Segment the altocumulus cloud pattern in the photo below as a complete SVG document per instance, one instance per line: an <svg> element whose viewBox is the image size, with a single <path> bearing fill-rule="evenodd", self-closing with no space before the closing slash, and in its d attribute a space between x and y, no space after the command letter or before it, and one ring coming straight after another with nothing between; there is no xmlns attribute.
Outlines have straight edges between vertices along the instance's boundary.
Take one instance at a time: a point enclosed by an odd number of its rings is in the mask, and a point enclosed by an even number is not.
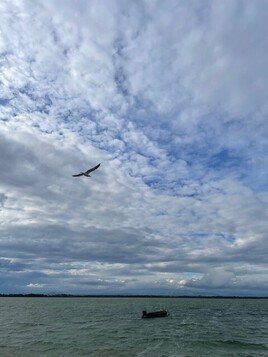
<svg viewBox="0 0 268 357"><path fill-rule="evenodd" d="M84 0L32 1L2 0L0 4L0 217L0 293L158 294L179 294L268 295L268 272L267 160L268 105L267 1L236 0L172 1L151 0L125 1ZM78 180L71 177L78 168L93 167L98 162L103 163L92 179Z"/></svg>

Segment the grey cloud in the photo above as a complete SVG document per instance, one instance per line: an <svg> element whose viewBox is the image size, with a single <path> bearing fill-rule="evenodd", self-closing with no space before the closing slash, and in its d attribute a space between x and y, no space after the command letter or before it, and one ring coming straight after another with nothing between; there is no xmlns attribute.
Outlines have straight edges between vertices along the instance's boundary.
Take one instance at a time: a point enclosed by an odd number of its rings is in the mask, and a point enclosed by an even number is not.
<svg viewBox="0 0 268 357"><path fill-rule="evenodd" d="M7 199L8 198L6 194L2 193L0 193L0 206L4 207L5 202Z"/></svg>
<svg viewBox="0 0 268 357"><path fill-rule="evenodd" d="M94 261L114 263L136 263L148 260L151 254L152 258L157 260L158 252L157 248L161 243L144 239L144 232L131 229L126 230L111 230L91 227L78 231L73 230L65 226L30 226L24 227L18 225L8 231L1 230L1 243L0 243L2 255L10 256L12 253L14 258L23 259L23 258L35 260L41 259L48 259L48 263L52 258L59 259L63 262L78 261Z"/></svg>

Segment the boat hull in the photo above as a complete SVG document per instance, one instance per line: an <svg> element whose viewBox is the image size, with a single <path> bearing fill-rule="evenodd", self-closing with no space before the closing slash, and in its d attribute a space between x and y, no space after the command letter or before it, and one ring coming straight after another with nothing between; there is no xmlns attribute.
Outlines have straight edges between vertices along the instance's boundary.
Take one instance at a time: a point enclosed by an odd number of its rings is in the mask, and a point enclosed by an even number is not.
<svg viewBox="0 0 268 357"><path fill-rule="evenodd" d="M148 312L144 311L143 312L142 318L152 318L165 317L169 316L169 315L168 311L164 310L162 310L160 311L151 312L147 313Z"/></svg>

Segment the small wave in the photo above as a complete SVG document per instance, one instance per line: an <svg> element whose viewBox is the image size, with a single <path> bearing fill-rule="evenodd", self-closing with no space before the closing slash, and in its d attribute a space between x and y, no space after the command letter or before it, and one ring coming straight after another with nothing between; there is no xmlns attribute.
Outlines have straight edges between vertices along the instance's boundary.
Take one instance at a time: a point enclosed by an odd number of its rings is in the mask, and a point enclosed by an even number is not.
<svg viewBox="0 0 268 357"><path fill-rule="evenodd" d="M39 322L34 322L36 323L30 322L17 322L17 325L20 326L29 327L44 326L44 324Z"/></svg>
<svg viewBox="0 0 268 357"><path fill-rule="evenodd" d="M149 346L144 349L144 350L137 353L137 357L141 357L145 355L149 352L155 351L156 350L163 345L163 341L160 341L158 344L152 345Z"/></svg>
<svg viewBox="0 0 268 357"><path fill-rule="evenodd" d="M257 350L255 349L264 350L268 350L267 346L263 344L254 343L250 342L246 342L235 340L220 340L216 342L227 347L229 346L232 348L246 349L250 349Z"/></svg>

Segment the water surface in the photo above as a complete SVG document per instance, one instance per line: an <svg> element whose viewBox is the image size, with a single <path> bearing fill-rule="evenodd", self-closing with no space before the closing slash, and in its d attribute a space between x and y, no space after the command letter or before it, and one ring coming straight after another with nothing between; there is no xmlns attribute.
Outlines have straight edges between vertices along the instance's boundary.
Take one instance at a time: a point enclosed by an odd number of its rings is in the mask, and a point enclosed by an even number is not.
<svg viewBox="0 0 268 357"><path fill-rule="evenodd" d="M35 357L39 356L50 357L77 357L81 356L112 357L203 357L207 356L220 357L224 356L247 357L268 357L268 299L232 299L162 298L33 298L2 298L0 300L0 357ZM142 310L150 311L164 308L170 311L171 316L166 318L150 319L141 319Z"/></svg>

